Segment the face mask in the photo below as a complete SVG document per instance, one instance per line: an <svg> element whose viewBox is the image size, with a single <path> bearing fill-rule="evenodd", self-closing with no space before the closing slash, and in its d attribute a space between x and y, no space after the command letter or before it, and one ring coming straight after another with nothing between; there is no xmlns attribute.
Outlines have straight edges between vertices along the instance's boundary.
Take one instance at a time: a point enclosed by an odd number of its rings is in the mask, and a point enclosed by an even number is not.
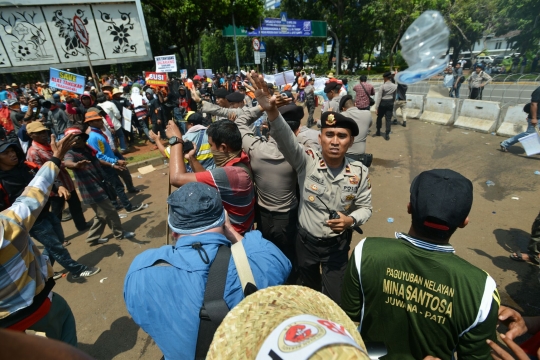
<svg viewBox="0 0 540 360"><path fill-rule="evenodd" d="M237 157L241 150L234 152L232 152L226 153L215 150L211 150L211 151L213 155L214 162L218 167L222 167L227 163L236 157Z"/></svg>

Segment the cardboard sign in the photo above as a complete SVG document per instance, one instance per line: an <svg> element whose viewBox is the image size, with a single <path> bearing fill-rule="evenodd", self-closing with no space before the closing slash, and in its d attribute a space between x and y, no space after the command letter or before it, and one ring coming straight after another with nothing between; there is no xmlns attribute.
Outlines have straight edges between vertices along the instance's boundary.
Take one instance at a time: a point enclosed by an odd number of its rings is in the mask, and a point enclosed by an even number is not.
<svg viewBox="0 0 540 360"><path fill-rule="evenodd" d="M85 77L80 75L71 73L53 68L50 68L50 74L49 87L59 89L79 94L83 94L85 86Z"/></svg>
<svg viewBox="0 0 540 360"><path fill-rule="evenodd" d="M197 74L201 77L206 77L211 78L212 76L212 70L210 69L197 69Z"/></svg>
<svg viewBox="0 0 540 360"><path fill-rule="evenodd" d="M187 77L187 69L181 69L180 72L181 79L186 79Z"/></svg>
<svg viewBox="0 0 540 360"><path fill-rule="evenodd" d="M152 72L145 72L145 80L147 85L156 86L167 86L167 82L168 78L166 73Z"/></svg>
<svg viewBox="0 0 540 360"><path fill-rule="evenodd" d="M277 86L281 86L289 84L293 84L295 79L295 75L293 70L289 70L284 72L276 74L275 75L275 83Z"/></svg>
<svg viewBox="0 0 540 360"><path fill-rule="evenodd" d="M126 108L123 108L123 124L122 124L124 129L129 132L132 132L132 125L131 121L132 117L132 111Z"/></svg>
<svg viewBox="0 0 540 360"><path fill-rule="evenodd" d="M176 59L175 55L167 55L165 56L156 56L155 58L156 68L156 72L177 72L177 66Z"/></svg>

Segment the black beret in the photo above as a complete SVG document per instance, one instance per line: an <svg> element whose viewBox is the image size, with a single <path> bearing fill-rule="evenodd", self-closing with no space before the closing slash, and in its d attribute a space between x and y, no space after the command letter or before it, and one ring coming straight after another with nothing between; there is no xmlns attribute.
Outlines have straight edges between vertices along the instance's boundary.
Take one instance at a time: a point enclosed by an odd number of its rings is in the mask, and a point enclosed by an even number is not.
<svg viewBox="0 0 540 360"><path fill-rule="evenodd" d="M341 89L341 85L334 81L330 81L325 84L324 93L328 93L332 91L333 90L337 90Z"/></svg>
<svg viewBox="0 0 540 360"><path fill-rule="evenodd" d="M345 104L348 100L352 100L352 96L350 95L345 95L340 99L339 106L340 111L342 110L345 105Z"/></svg>
<svg viewBox="0 0 540 360"><path fill-rule="evenodd" d="M227 95L226 98L229 102L236 103L244 101L245 95L238 92L234 92Z"/></svg>
<svg viewBox="0 0 540 360"><path fill-rule="evenodd" d="M215 97L218 98L226 98L228 91L226 89L222 88L218 88L214 93Z"/></svg>
<svg viewBox="0 0 540 360"><path fill-rule="evenodd" d="M278 108L278 109L282 116L286 121L301 121L304 116L304 110L302 106L298 106L294 104L290 104L283 106Z"/></svg>
<svg viewBox="0 0 540 360"><path fill-rule="evenodd" d="M333 112L323 112L321 119L321 129L328 128L345 128L350 130L352 136L358 136L359 132L359 129L357 124L354 120L339 113Z"/></svg>

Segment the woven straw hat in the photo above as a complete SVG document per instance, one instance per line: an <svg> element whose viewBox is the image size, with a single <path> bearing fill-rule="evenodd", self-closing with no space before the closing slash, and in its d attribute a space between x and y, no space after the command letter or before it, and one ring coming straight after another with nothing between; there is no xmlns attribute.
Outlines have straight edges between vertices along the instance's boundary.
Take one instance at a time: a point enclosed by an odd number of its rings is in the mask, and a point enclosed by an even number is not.
<svg viewBox="0 0 540 360"><path fill-rule="evenodd" d="M311 315L334 322L343 326L349 333L357 344L365 351L365 345L354 324L339 306L326 296L307 287L295 286L277 286L260 290L249 296L229 312L215 333L206 360L221 359L230 359L251 360L256 358L261 347L273 330L286 320L299 315ZM367 354L350 345L336 344L321 348L308 359L312 360L369 359Z"/></svg>

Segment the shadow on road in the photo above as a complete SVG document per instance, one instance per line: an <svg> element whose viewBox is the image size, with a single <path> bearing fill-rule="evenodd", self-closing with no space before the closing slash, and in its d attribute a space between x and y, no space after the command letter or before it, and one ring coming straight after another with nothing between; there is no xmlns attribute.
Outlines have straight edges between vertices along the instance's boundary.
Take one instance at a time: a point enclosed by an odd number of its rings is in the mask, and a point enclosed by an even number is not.
<svg viewBox="0 0 540 360"><path fill-rule="evenodd" d="M111 325L110 329L103 332L98 338L94 344L87 344L79 343L78 348L84 352L97 359L104 360L111 360L116 356L133 348L137 341L137 335L139 330L139 326L135 324L133 320L127 316L123 316L114 321Z"/></svg>
<svg viewBox="0 0 540 360"><path fill-rule="evenodd" d="M98 266L103 259L104 258L112 256L116 254L117 256L122 257L124 253L119 244L113 243L107 243L107 244L97 247L92 251L75 260L84 265L91 267ZM87 281L86 278L81 277L77 279L73 279L69 274L66 278L68 282L77 283L83 283ZM118 241L116 240L109 240L112 241Z"/></svg>
<svg viewBox="0 0 540 360"><path fill-rule="evenodd" d="M470 248L475 253L491 260L493 264L504 272L511 271L517 275L518 281L509 284L503 289L499 288L501 299L501 304L515 308L521 312L525 312L526 315L536 315L540 314L540 307L536 300L540 297L540 293L539 276L540 270L538 266L528 263L515 261L506 256L492 256L483 250ZM497 243L510 254L510 253L518 251L525 253L527 250L528 241L530 234L520 229L510 228L512 229L494 229L494 233Z"/></svg>

